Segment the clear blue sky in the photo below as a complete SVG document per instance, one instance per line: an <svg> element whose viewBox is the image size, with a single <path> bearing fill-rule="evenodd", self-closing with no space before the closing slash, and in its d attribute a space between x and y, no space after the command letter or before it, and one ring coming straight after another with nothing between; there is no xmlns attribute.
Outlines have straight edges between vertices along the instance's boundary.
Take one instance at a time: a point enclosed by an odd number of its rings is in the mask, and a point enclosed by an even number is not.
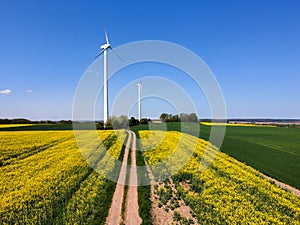
<svg viewBox="0 0 300 225"><path fill-rule="evenodd" d="M300 1L155 1L14 1L0 1L0 118L25 117L31 119L71 119L73 98L78 82L99 51L99 46L104 43L103 28L103 20L105 20L111 43L114 47L133 41L146 40L162 40L176 43L190 49L201 57L213 71L222 89L227 107L228 118L300 118L299 90L300 80ZM116 77L114 83L117 88L140 77L135 73L131 78ZM161 111L152 106L160 104L156 103L143 109L145 116L158 116ZM200 112L203 107L197 96L186 82L187 90L197 105ZM111 84L110 102L112 102L116 91ZM200 115L206 118L210 114L204 110ZM147 110L151 110L151 114L147 115ZM99 111L99 120L103 115ZM167 70L163 71L170 77ZM158 67L155 72L160 73ZM100 102L98 109L101 111Z"/></svg>

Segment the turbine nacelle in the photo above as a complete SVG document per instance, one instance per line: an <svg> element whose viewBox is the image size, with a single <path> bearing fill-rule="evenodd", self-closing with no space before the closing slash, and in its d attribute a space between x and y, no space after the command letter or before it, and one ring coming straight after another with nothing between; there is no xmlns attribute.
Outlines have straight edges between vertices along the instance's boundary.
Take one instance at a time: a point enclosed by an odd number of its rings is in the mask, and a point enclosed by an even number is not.
<svg viewBox="0 0 300 225"><path fill-rule="evenodd" d="M142 88L142 82L140 80L140 82L136 84L141 91Z"/></svg>
<svg viewBox="0 0 300 225"><path fill-rule="evenodd" d="M99 47L103 50L107 50L105 49L110 48L110 45L111 44L107 43Z"/></svg>

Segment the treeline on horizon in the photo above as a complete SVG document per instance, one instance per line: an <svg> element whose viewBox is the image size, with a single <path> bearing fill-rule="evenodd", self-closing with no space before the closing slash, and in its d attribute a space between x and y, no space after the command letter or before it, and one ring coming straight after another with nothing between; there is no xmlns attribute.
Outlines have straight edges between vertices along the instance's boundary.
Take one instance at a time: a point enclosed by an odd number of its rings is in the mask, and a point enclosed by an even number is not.
<svg viewBox="0 0 300 225"><path fill-rule="evenodd" d="M199 122L199 119L196 113L186 114L188 113L180 113L179 115L175 115L164 113L162 113L159 118L163 122Z"/></svg>
<svg viewBox="0 0 300 225"><path fill-rule="evenodd" d="M6 119L0 119L0 124L71 124L74 122L71 120L58 120L60 121L46 120L34 121L26 119L27 118L18 118L10 119L4 118Z"/></svg>
<svg viewBox="0 0 300 225"><path fill-rule="evenodd" d="M153 120L146 118L142 118L139 122L139 120L133 117L132 116L129 120L128 117L124 115L122 115L118 117L114 116L110 117L106 123L100 122L97 124L97 128L100 129L113 129L118 128L116 129L128 127L127 126L127 125L132 126L143 125L147 124ZM160 116L160 121L163 122L199 122L199 120L196 114L197 113L186 114L188 113L182 113L179 115L175 115L164 113L163 112Z"/></svg>
<svg viewBox="0 0 300 225"><path fill-rule="evenodd" d="M264 122L277 123L275 122L284 123L299 123L300 119L264 119L260 118L244 119L237 118L225 119L216 119L202 118L198 118L196 114L194 113L189 114L185 113L181 113L180 115L174 115L166 113L162 113L159 118L160 121L165 122L216 122L227 123L232 122L230 123L246 122L251 123ZM82 121L62 120L55 121L53 120L31 120L24 118L15 118L11 119L5 118L0 118L0 124L71 124L75 122L79 123L90 122L104 122L102 121ZM147 124L152 119L142 118L140 122L132 116L129 120L130 125L132 126L140 124ZM115 119L119 117L117 117L113 116L109 119ZM123 117L125 116L120 116Z"/></svg>

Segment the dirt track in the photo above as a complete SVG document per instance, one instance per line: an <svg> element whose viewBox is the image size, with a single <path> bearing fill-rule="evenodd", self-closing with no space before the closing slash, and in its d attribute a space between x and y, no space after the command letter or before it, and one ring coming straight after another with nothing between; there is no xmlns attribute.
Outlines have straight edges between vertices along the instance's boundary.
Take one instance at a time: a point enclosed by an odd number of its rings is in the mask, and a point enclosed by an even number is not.
<svg viewBox="0 0 300 225"><path fill-rule="evenodd" d="M109 211L108 217L106 219L106 224L111 225L118 225L124 222L125 225L137 225L141 224L142 220L139 215L138 210L138 202L137 181L136 158L136 138L135 133L131 131L127 131L128 133L128 139L125 150L122 164L118 180L115 191L113 197L111 207ZM131 163L129 179L129 185L127 194L126 198L125 209L125 220L126 221L122 221L122 206L124 194L124 190L126 179L126 173L127 167L128 157L130 150L131 147Z"/></svg>
<svg viewBox="0 0 300 225"><path fill-rule="evenodd" d="M126 225L138 225L142 223L142 219L140 218L138 210L139 209L138 202L138 180L137 176L136 159L136 137L134 132L130 131L132 134L133 138L132 138L131 159L131 167L130 171L129 184L126 201L125 222Z"/></svg>

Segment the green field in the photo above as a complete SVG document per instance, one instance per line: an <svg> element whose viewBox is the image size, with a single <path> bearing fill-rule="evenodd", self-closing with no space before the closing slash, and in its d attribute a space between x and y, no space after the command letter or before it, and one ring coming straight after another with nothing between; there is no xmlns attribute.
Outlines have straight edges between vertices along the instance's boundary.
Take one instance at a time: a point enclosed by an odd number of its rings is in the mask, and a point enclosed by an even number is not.
<svg viewBox="0 0 300 225"><path fill-rule="evenodd" d="M300 128L294 128L272 127L262 126L227 126L223 144L220 151L224 152L238 160L247 164L267 175L300 189L300 178L299 174L300 168ZM211 127L201 124L199 137L208 140ZM167 130L180 131L180 123L167 123ZM195 135L195 131L199 125L191 123L188 133ZM132 128L134 130L143 130L148 129L148 125L143 125ZM155 124L155 129L163 131L164 127L162 124Z"/></svg>

